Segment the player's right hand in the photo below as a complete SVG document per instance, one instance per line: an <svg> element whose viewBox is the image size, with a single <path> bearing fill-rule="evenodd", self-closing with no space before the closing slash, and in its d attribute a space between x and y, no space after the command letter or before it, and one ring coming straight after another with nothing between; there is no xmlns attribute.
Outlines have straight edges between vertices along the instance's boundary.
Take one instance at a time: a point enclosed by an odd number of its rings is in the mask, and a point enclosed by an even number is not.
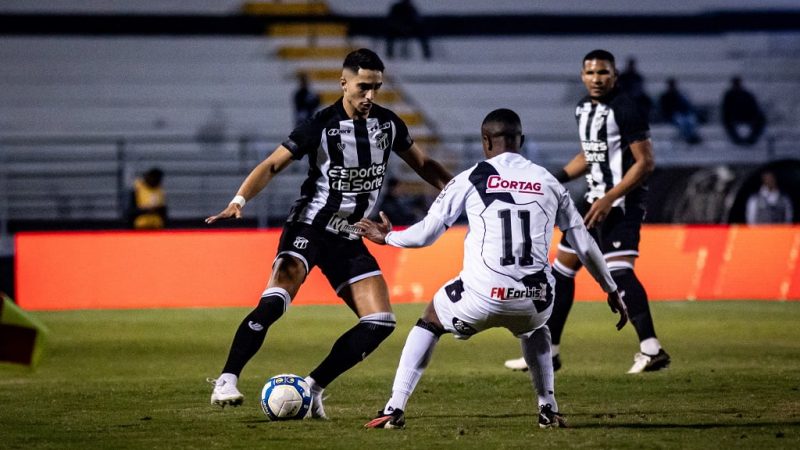
<svg viewBox="0 0 800 450"><path fill-rule="evenodd" d="M360 219L358 223L353 224L361 230L359 234L371 241L382 245L386 243L385 239L387 234L391 231L392 225L387 216L380 210L379 215L381 219L381 223L378 223L366 218Z"/></svg>
<svg viewBox="0 0 800 450"><path fill-rule="evenodd" d="M628 313L626 305L623 299L618 290L616 290L608 294L607 301L610 307L612 312L616 313L619 312L620 318L616 326L616 330L621 330L629 320Z"/></svg>
<svg viewBox="0 0 800 450"><path fill-rule="evenodd" d="M242 217L242 213L241 208L238 204L232 203L219 213L213 216L211 216L205 219L205 224L211 224L219 220L234 218L238 219Z"/></svg>

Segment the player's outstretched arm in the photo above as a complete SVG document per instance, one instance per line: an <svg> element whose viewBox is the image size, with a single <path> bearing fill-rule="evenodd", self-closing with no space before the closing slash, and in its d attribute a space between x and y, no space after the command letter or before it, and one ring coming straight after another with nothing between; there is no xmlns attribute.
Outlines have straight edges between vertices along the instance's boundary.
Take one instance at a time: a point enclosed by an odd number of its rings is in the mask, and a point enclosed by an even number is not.
<svg viewBox="0 0 800 450"><path fill-rule="evenodd" d="M420 177L433 186L440 190L444 188L453 176L447 169L438 162L428 157L415 143L406 151L398 154Z"/></svg>
<svg viewBox="0 0 800 450"><path fill-rule="evenodd" d="M553 174L559 182L564 183L569 181L585 173L588 167L585 157L585 154L581 151L571 160L557 173Z"/></svg>
<svg viewBox="0 0 800 450"><path fill-rule="evenodd" d="M365 218L360 219L360 221L355 224L361 231L362 236L375 243L382 245L386 245L386 235L392 230L392 225L385 213L381 211L379 215L381 219L381 223L377 223L369 219Z"/></svg>
<svg viewBox="0 0 800 450"><path fill-rule="evenodd" d="M626 306L618 291L618 288L611 275L602 253L594 240L583 225L580 225L566 230L567 239L576 253L580 260L589 272L602 288L608 294L607 301L612 311L621 315L616 327L619 331L628 321L628 315Z"/></svg>
<svg viewBox="0 0 800 450"><path fill-rule="evenodd" d="M288 149L281 145L268 157L254 168L246 178L238 190L234 199L227 207L217 214L204 219L207 224L211 224L219 220L233 218L241 218L243 205L255 196L268 185L272 178L290 164L292 160L292 154Z"/></svg>

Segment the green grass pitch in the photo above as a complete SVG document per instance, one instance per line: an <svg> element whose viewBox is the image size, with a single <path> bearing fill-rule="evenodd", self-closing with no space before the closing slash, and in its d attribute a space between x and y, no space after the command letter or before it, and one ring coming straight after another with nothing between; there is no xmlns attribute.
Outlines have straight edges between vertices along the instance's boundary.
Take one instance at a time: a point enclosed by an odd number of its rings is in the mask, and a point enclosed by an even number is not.
<svg viewBox="0 0 800 450"><path fill-rule="evenodd" d="M267 377L287 371L305 375L326 355L335 338L355 322L346 306L295 306L270 330L264 347L245 369L240 385L247 398L243 407L222 409L209 405L210 388L204 378L217 375L225 359L232 335L247 309L210 309L54 312L35 313L51 330L41 367L35 372L19 366L0 364L0 448L342 448L616 448L800 448L800 302L664 302L651 304L660 339L672 356L672 368L659 373L626 375L637 347L633 328L614 331L615 316L601 303L576 303L562 343L563 368L556 376L557 397L572 429L540 430L536 425L533 393L527 374L504 370L502 362L519 354L519 343L506 330L491 330L462 343L445 334L434 354L433 361L408 405L406 430L368 430L361 428L388 399L395 368L407 333L424 307L420 304L397 305L398 329L372 356L329 386L326 407L331 421L267 422L258 405L259 390Z"/></svg>

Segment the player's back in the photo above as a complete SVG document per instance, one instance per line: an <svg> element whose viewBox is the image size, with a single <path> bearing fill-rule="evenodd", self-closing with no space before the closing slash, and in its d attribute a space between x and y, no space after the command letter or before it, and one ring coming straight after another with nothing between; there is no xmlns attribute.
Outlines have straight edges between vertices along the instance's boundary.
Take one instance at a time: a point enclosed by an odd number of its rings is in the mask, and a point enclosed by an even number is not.
<svg viewBox="0 0 800 450"><path fill-rule="evenodd" d="M461 277L467 289L488 300L503 300L528 299L536 295L544 295L542 283L554 284L550 271L548 256L554 227L567 192L548 171L516 153L504 153L489 160L482 162L467 170L462 175L468 178L474 189L466 199L465 207L469 222L469 232L465 241L465 259Z"/></svg>

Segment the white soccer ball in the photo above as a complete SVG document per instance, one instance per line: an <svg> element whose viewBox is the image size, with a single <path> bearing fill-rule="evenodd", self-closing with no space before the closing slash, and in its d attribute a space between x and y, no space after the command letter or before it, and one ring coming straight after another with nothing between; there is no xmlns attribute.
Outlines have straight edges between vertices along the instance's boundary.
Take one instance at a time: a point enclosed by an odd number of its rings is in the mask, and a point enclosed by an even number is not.
<svg viewBox="0 0 800 450"><path fill-rule="evenodd" d="M266 416L271 420L283 420L300 419L304 418L310 407L311 401L311 392L310 387L306 381L300 376L292 374L280 374L268 379L263 388L261 394L261 407Z"/></svg>

